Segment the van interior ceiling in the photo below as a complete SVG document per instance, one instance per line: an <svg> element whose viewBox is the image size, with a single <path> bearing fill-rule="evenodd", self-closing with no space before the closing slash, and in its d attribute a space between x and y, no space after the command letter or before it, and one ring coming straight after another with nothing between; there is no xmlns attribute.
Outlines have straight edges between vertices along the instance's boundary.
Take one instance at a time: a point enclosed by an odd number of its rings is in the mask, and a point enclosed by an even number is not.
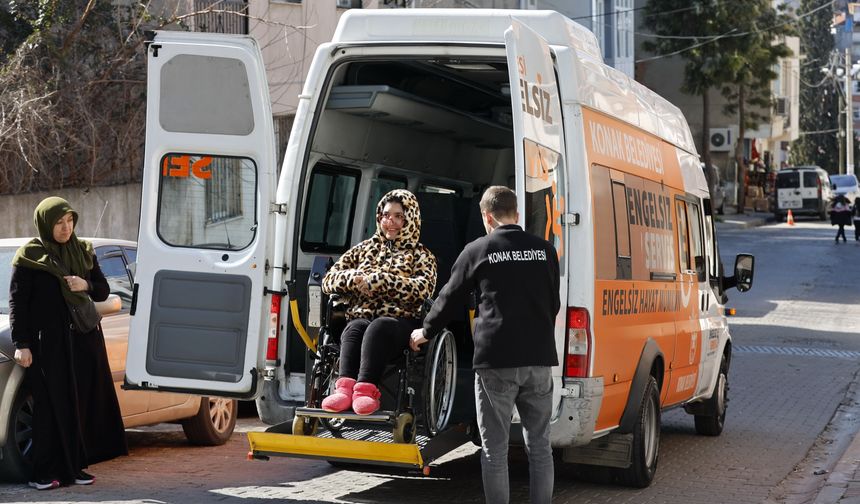
<svg viewBox="0 0 860 504"><path fill-rule="evenodd" d="M505 61L416 60L356 61L343 64L336 69L329 85L329 93L313 140L312 151L327 159L358 169L392 173L405 172L411 183L420 180L452 181L457 187L509 183L513 172L513 138L507 66ZM471 196L468 190L460 196Z"/></svg>

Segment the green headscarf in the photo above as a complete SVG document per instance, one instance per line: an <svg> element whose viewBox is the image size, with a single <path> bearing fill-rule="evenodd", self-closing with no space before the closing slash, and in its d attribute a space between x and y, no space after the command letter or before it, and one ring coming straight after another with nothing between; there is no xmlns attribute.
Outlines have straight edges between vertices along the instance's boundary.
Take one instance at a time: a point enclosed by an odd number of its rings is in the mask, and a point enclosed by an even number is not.
<svg viewBox="0 0 860 504"><path fill-rule="evenodd" d="M41 201L34 211L34 220L39 236L18 249L12 262L13 266L46 271L59 279L63 295L68 302L78 305L88 301L88 294L84 292L72 292L63 276L70 274L85 278L93 266L94 249L90 242L78 239L73 231L68 242L61 244L53 239L53 229L58 220L68 213L72 214L75 227L78 221L78 215L64 199L57 197L49 197ZM67 270L62 269L51 260L51 256L58 259Z"/></svg>

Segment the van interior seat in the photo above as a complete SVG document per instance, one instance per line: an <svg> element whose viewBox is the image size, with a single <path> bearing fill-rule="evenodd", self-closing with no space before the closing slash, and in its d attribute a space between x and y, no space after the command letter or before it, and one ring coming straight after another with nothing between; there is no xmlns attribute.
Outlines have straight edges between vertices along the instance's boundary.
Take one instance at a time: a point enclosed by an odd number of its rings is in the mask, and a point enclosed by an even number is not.
<svg viewBox="0 0 860 504"><path fill-rule="evenodd" d="M465 216L464 221L463 246L485 235L486 233L480 211L479 205L481 197L481 193L477 193L471 198L460 198L458 202L460 209L459 215Z"/></svg>
<svg viewBox="0 0 860 504"><path fill-rule="evenodd" d="M462 236L462 217L458 215L458 195L452 194L426 193L420 192L416 195L420 208L422 220L421 227L420 242L432 251L437 261L437 279L434 296L449 279L452 266L463 247Z"/></svg>

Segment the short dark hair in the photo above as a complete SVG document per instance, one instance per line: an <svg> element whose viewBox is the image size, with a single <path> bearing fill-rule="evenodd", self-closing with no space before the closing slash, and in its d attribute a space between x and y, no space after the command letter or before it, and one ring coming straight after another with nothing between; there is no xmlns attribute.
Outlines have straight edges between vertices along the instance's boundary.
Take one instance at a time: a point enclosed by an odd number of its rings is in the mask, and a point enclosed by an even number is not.
<svg viewBox="0 0 860 504"><path fill-rule="evenodd" d="M479 204L481 211L490 213L494 218L503 218L516 216L517 210L517 200L515 192L506 186L490 186L483 194Z"/></svg>

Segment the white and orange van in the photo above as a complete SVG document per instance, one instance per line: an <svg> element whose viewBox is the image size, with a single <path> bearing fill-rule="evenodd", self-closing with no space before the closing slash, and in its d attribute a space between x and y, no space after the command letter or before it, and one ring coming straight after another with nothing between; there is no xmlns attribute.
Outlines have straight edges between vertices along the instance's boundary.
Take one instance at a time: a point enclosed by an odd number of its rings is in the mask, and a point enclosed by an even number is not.
<svg viewBox="0 0 860 504"><path fill-rule="evenodd" d="M651 483L658 459L661 409L680 406L693 415L697 432L718 436L725 420L731 347L724 306L729 285L746 291L752 284L753 257L738 256L733 277L723 277L707 186L686 120L674 105L604 63L594 34L554 11L407 9L350 11L342 16L333 40L320 46L309 70L282 166L277 166L265 69L257 44L249 37L159 31L148 44L148 97L146 147L134 310L127 364L127 387L256 398L261 418L268 423L290 422L305 396L308 353L295 327L301 322L313 338L321 320L320 282L325 264L373 232L375 203L390 188L407 188L417 194L422 210L422 242L437 255L441 288L462 246L483 234L477 202L485 186L504 183L517 191L523 228L553 242L560 259L562 308L555 329L560 365L554 371L552 442L569 462L615 467L622 482L640 487ZM453 422L473 419L470 326L467 316L449 327L456 338L460 367Z"/></svg>

